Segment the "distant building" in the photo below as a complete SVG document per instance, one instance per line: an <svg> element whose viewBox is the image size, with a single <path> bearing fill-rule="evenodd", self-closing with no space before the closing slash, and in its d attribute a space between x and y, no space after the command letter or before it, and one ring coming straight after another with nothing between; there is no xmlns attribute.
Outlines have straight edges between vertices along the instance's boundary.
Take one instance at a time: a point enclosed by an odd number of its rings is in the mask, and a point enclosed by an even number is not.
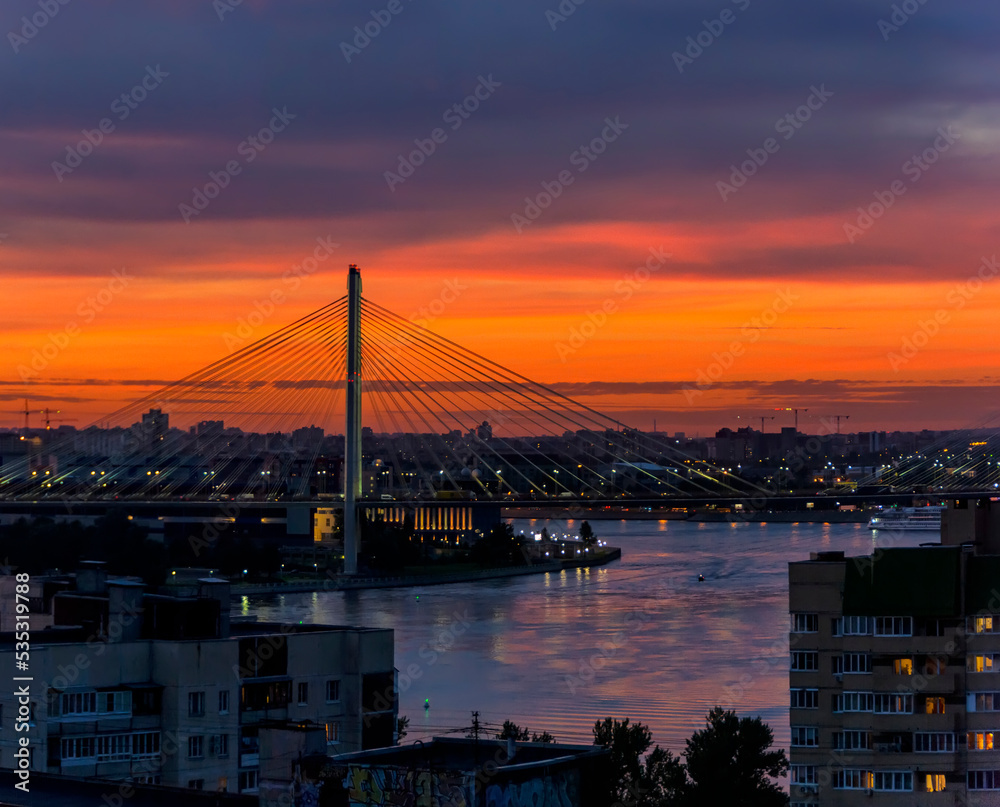
<svg viewBox="0 0 1000 807"><path fill-rule="evenodd" d="M885 547L866 557L845 557L843 552L815 552L809 561L789 563L791 771L791 807L857 805L876 803L907 805L939 804L1000 805L1000 501L953 501L942 519L942 545L910 548Z"/></svg>
<svg viewBox="0 0 1000 807"><path fill-rule="evenodd" d="M169 414L163 413L161 409L155 408L151 408L148 413L143 414L141 420L141 433L147 442L154 443L162 442L169 430Z"/></svg>
<svg viewBox="0 0 1000 807"><path fill-rule="evenodd" d="M93 565L77 574L74 587L51 594L52 629L32 630L29 674L31 770L51 773L242 793L256 793L261 758L260 725L309 725L321 733L327 751L339 753L393 744L396 722L392 630L229 621L230 595L227 581L199 579L186 597L146 594L139 583L106 578L100 565ZM13 768L18 734L12 727L19 708L11 685L0 692L0 768ZM15 635L0 634L0 666L14 671Z"/></svg>
<svg viewBox="0 0 1000 807"><path fill-rule="evenodd" d="M319 453L325 434L324 429L317 426L310 426L296 429L291 434L293 446L297 448L308 448L313 453Z"/></svg>
<svg viewBox="0 0 1000 807"><path fill-rule="evenodd" d="M332 759L307 757L308 749L317 742L307 731L274 733L265 729L268 741L284 751L270 755L273 761L262 767L261 807L320 803L340 807L377 807L395 805L420 805L448 807L511 807L516 804L543 807L611 807L608 793L610 751L597 746L449 738L435 738L430 742L338 756Z"/></svg>

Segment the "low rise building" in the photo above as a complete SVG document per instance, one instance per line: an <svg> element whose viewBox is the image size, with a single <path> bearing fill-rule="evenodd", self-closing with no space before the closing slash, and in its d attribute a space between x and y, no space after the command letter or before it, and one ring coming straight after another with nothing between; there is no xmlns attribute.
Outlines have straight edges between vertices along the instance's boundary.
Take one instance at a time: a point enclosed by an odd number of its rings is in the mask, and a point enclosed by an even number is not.
<svg viewBox="0 0 1000 807"><path fill-rule="evenodd" d="M390 807L394 805L447 805L451 807L509 807L513 805L533 805L559 807L608 807L615 800L609 795L611 751L598 746L459 738L435 738L429 742L328 757L307 754L317 741L306 728L295 731L263 729L267 743L285 749L262 768L261 807L323 803L335 807Z"/></svg>
<svg viewBox="0 0 1000 807"><path fill-rule="evenodd" d="M393 744L397 713L392 630L351 627L230 621L230 595L228 582L209 578L200 580L194 596L153 595L136 582L108 579L98 566L78 574L75 587L52 595L52 628L30 632L30 657L25 669L15 672L26 692L26 731L13 730L20 705L15 687L0 692L0 768L14 768L19 737L28 737L30 771L243 793L256 793L260 763L259 726L287 722L312 725L321 731L327 748L332 754ZM14 671L17 650L14 633L0 634L0 668Z"/></svg>

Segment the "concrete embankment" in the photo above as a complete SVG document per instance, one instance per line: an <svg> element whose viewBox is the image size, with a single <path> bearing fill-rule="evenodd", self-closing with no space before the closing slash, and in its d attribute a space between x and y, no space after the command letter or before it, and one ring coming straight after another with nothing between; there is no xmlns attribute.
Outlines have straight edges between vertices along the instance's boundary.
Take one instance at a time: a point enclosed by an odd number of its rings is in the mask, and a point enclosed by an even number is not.
<svg viewBox="0 0 1000 807"><path fill-rule="evenodd" d="M232 586L232 596L237 597L256 595L322 591L332 591L424 586L497 579L534 574L560 572L565 569L581 568L605 565L621 557L621 548L609 547L602 554L586 558L535 564L530 566L506 567L465 571L456 573L442 573L422 575L363 577L332 577L319 580L282 583L236 584Z"/></svg>

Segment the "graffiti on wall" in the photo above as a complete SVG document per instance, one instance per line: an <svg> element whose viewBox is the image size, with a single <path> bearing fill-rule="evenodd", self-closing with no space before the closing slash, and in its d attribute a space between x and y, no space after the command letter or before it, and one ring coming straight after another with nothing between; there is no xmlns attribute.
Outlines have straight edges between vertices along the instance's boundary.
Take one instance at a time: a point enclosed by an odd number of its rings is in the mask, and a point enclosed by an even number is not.
<svg viewBox="0 0 1000 807"><path fill-rule="evenodd" d="M509 782L489 785L486 790L486 807L579 807L579 775L575 770L531 779L520 783Z"/></svg>
<svg viewBox="0 0 1000 807"><path fill-rule="evenodd" d="M351 766L348 779L349 803L351 807L473 807L472 795L465 777L460 773L441 771L417 771L399 768Z"/></svg>

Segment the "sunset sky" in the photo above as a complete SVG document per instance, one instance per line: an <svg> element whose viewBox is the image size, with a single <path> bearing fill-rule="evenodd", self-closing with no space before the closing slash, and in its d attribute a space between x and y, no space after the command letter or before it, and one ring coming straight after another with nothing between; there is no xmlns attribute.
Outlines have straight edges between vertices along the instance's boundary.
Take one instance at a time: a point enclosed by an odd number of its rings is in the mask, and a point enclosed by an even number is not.
<svg viewBox="0 0 1000 807"><path fill-rule="evenodd" d="M366 297L484 355L639 427L704 434L749 423L777 407L802 407L800 429L815 432L823 415L850 414L848 430L950 428L993 422L997 401L1000 226L1000 7L994 2L800 2L648 0L449 3L432 0L313 2L178 0L157 4L76 0L9 0L0 14L6 44L0 47L0 234L2 345L0 427L18 427L22 406L59 408L79 426L233 351L243 320L255 339L345 294L347 264L361 265ZM768 426L792 425L790 412Z"/></svg>

